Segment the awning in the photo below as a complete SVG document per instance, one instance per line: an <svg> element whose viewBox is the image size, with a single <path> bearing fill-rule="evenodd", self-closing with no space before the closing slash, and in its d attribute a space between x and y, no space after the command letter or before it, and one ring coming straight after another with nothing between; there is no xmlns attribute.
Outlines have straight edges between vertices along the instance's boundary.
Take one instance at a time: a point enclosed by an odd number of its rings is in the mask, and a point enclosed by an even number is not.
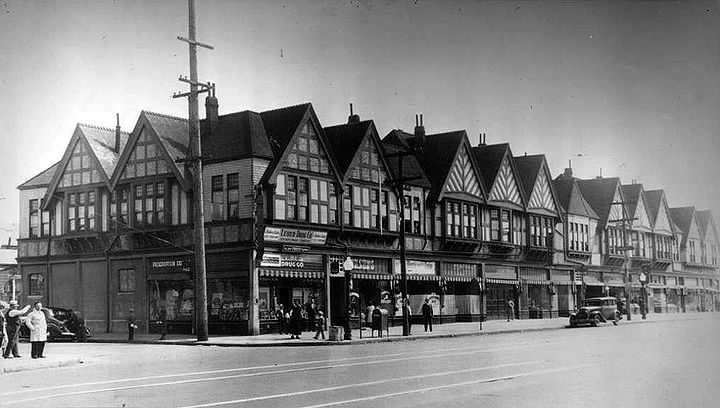
<svg viewBox="0 0 720 408"><path fill-rule="evenodd" d="M182 280L191 280L192 278L189 273L185 272L174 272L156 273L150 272L147 277L147 280L166 281L175 280L173 281Z"/></svg>
<svg viewBox="0 0 720 408"><path fill-rule="evenodd" d="M271 269L259 269L259 276L262 277L287 278L293 278L316 279L325 279L325 273L321 271L313 271L293 270Z"/></svg>
<svg viewBox="0 0 720 408"><path fill-rule="evenodd" d="M602 282L585 282L585 285L588 286L594 286L601 287L606 285Z"/></svg>
<svg viewBox="0 0 720 408"><path fill-rule="evenodd" d="M470 276L452 275L443 275L442 278L444 278L448 281L455 282L471 282L471 281L476 278Z"/></svg>
<svg viewBox="0 0 720 408"><path fill-rule="evenodd" d="M551 281L541 280L523 280L525 283L533 285L548 285L550 282Z"/></svg>
<svg viewBox="0 0 720 408"><path fill-rule="evenodd" d="M412 274L411 274L406 274L406 276L407 280L422 281L439 281L441 276L435 275ZM398 282L402 279L400 274L393 274L392 276L395 281Z"/></svg>
<svg viewBox="0 0 720 408"><path fill-rule="evenodd" d="M387 274L380 274L374 273L376 274L368 273L357 273L353 272L352 275L353 279L377 280L391 280L393 279L393 275Z"/></svg>
<svg viewBox="0 0 720 408"><path fill-rule="evenodd" d="M486 282L489 283L499 284L514 285L518 285L520 281L516 280L499 279L495 278L486 278Z"/></svg>

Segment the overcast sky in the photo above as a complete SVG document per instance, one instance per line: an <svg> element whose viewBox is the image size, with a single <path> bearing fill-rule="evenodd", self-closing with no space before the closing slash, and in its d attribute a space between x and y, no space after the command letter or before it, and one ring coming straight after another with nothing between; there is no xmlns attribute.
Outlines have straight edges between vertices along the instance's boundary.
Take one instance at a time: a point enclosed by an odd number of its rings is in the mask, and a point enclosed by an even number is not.
<svg viewBox="0 0 720 408"><path fill-rule="evenodd" d="M575 174L582 178L619 175L625 184L635 179L648 189L665 188L671 206L693 205L713 209L716 218L720 216L720 12L716 1L587 1L464 1L320 1L254 2L196 0L198 40L215 46L215 51L199 50L199 79L216 82L221 114L245 110L259 111L311 101L324 127L347 121L349 102L362 119L374 119L382 137L394 127L412 131L415 113L423 113L428 134L466 128L474 145L480 132L486 132L488 143L509 142L515 155L545 153L554 177L561 172L571 158ZM176 40L176 35L187 35L187 1L59 1L3 0L0 4L0 199L0 241L17 236L18 198L16 186L61 159L77 122L113 127L119 111L123 130L131 131L142 109L187 117L187 100L170 98L173 92L188 90L176 77L188 74L187 45Z"/></svg>

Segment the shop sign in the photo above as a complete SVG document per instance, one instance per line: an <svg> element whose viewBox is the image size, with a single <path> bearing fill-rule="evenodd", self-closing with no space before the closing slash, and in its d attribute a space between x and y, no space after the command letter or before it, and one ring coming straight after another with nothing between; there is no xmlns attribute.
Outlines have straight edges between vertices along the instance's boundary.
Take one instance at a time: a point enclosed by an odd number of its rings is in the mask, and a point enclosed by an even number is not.
<svg viewBox="0 0 720 408"><path fill-rule="evenodd" d="M318 231L298 229L274 227L266 227L263 236L264 240L270 242L277 242L295 244L305 244L324 245L327 237L327 232L323 231Z"/></svg>
<svg viewBox="0 0 720 408"><path fill-rule="evenodd" d="M429 275L435 275L435 262L431 262L412 260L406 260L406 271L408 274ZM401 274L401 268L400 261L396 259L394 262L394 270L397 275Z"/></svg>
<svg viewBox="0 0 720 408"><path fill-rule="evenodd" d="M310 248L310 247L305 246L289 245L283 245L282 247L282 251L284 252L297 253L302 253L309 252Z"/></svg>
<svg viewBox="0 0 720 408"><path fill-rule="evenodd" d="M261 262L261 267L272 267L293 269L316 270L322 269L322 255L302 254L294 254L264 253Z"/></svg>
<svg viewBox="0 0 720 408"><path fill-rule="evenodd" d="M516 269L512 266L496 265L490 265L486 264L483 268L484 275L486 278L505 279L513 280L517 279Z"/></svg>
<svg viewBox="0 0 720 408"><path fill-rule="evenodd" d="M187 272L191 272L191 261L188 257L184 259L156 259L151 261L150 268L152 273L166 273Z"/></svg>

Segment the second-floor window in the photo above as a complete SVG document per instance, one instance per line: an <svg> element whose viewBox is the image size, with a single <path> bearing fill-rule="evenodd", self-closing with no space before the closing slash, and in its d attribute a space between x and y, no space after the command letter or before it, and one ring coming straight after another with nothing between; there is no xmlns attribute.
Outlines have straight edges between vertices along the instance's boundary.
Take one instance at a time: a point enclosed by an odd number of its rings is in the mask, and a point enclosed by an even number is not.
<svg viewBox="0 0 720 408"><path fill-rule="evenodd" d="M672 242L672 258L675 262L680 261L680 253L679 240L677 239L673 239Z"/></svg>
<svg viewBox="0 0 720 408"><path fill-rule="evenodd" d="M575 222L570 222L568 228L569 226L569 249L573 251L580 251L589 252L589 234L588 236L589 225Z"/></svg>
<svg viewBox="0 0 720 408"><path fill-rule="evenodd" d="M74 232L91 231L95 230L95 215L96 193L95 191L68 193L66 197L68 213L68 232Z"/></svg>
<svg viewBox="0 0 720 408"><path fill-rule="evenodd" d="M468 238L477 238L477 206L473 204L463 203L452 201L446 201L446 235L448 236Z"/></svg>
<svg viewBox="0 0 720 408"><path fill-rule="evenodd" d="M622 231L611 227L606 230L607 231L608 239L607 238L608 252L610 254L622 254L622 251L618 251L618 247L623 246L622 239Z"/></svg>
<svg viewBox="0 0 720 408"><path fill-rule="evenodd" d="M494 241L506 242L509 243L511 238L510 231L510 223L511 217L510 210L490 209L487 214L489 219L484 224L488 226L485 230L486 237L489 237L489 240Z"/></svg>
<svg viewBox="0 0 720 408"><path fill-rule="evenodd" d="M275 198L275 219L317 223L322 224L334 223L337 216L337 206L336 203L331 211L330 199L336 200L335 189L329 190L330 181L291 175L281 174L277 176Z"/></svg>
<svg viewBox="0 0 720 408"><path fill-rule="evenodd" d="M30 238L35 238L40 236L40 220L39 199L33 199L29 201L29 230Z"/></svg>
<svg viewBox="0 0 720 408"><path fill-rule="evenodd" d="M211 177L211 205L212 209L211 220L231 220L239 218L239 173L231 173L226 175L217 175Z"/></svg>
<svg viewBox="0 0 720 408"><path fill-rule="evenodd" d="M688 244L689 250L688 248L689 256L689 262L694 263L696 262L696 245L695 241L689 240L688 239Z"/></svg>
<svg viewBox="0 0 720 408"><path fill-rule="evenodd" d="M671 255L672 247L672 238L668 236L656 235L655 238L655 257L661 259L672 259L672 253Z"/></svg>
<svg viewBox="0 0 720 408"><path fill-rule="evenodd" d="M135 219L134 217L135 226L140 226L165 225L165 209L164 205L165 185L162 181L158 183L148 183L135 185L135 194L134 207Z"/></svg>
<svg viewBox="0 0 720 408"><path fill-rule="evenodd" d="M531 226L531 245L539 247L552 247L551 239L552 235L553 224L551 219L544 217L534 216L530 216Z"/></svg>
<svg viewBox="0 0 720 408"><path fill-rule="evenodd" d="M408 195L403 196L405 200L404 217L404 227L406 233L415 234L421 234L421 204L420 197Z"/></svg>

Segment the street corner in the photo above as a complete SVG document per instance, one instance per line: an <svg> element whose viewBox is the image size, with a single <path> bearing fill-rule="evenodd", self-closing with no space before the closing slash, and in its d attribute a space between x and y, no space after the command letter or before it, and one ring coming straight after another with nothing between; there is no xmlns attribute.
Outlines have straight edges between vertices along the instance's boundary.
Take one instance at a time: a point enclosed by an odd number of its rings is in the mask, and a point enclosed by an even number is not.
<svg viewBox="0 0 720 408"><path fill-rule="evenodd" d="M46 358L40 359L34 359L27 357L4 359L0 360L1 367L0 372L5 373L12 373L16 372L40 370L47 369L73 366L81 364L85 361L79 356L65 355L50 355Z"/></svg>

